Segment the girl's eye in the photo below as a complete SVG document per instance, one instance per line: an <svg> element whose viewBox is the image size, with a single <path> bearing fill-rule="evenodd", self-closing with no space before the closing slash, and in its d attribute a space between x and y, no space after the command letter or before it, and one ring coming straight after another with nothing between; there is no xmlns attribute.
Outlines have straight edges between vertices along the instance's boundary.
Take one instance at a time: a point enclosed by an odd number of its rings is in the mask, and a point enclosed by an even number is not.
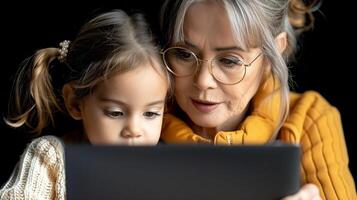
<svg viewBox="0 0 357 200"><path fill-rule="evenodd" d="M107 117L115 118L115 119L123 116L125 114L123 112L119 111L105 111L105 115L109 116Z"/></svg>
<svg viewBox="0 0 357 200"><path fill-rule="evenodd" d="M161 114L154 112L146 112L143 114L146 118L151 119L153 119L161 115Z"/></svg>

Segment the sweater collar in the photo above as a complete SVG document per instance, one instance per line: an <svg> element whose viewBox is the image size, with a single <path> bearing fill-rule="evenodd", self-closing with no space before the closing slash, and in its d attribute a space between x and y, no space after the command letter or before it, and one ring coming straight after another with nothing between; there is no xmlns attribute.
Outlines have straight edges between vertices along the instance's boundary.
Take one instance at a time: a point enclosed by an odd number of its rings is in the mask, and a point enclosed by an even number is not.
<svg viewBox="0 0 357 200"><path fill-rule="evenodd" d="M185 122L171 114L165 114L164 119L163 128L161 138L165 143L200 143L223 144L260 144L269 142L275 134L274 134L279 125L280 109L280 102L281 94L279 88L280 86L274 77L271 74L261 85L253 99L252 99L250 112L243 122L239 126L238 130L230 131L218 131L213 140L204 138L193 132L193 131Z"/></svg>

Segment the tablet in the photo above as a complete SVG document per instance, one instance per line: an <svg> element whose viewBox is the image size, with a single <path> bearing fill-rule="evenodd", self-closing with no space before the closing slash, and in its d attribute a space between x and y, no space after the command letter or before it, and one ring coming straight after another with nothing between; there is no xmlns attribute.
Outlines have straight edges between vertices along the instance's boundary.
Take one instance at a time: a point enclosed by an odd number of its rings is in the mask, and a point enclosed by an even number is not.
<svg viewBox="0 0 357 200"><path fill-rule="evenodd" d="M65 163L67 199L94 199L155 200L181 200L185 199L204 200L238 200L276 200L299 191L300 186L299 173L299 146L288 144L274 143L269 145L241 146L181 145L161 145L150 147L106 146L78 145L73 144L65 146Z"/></svg>

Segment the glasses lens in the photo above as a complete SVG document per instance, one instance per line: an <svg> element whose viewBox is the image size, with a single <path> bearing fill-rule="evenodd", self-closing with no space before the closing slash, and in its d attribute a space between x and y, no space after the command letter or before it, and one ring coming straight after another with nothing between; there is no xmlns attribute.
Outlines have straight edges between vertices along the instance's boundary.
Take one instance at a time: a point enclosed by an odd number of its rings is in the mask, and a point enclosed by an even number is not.
<svg viewBox="0 0 357 200"><path fill-rule="evenodd" d="M194 73L197 67L198 63L198 61L196 57L193 52L187 49L176 47L178 48L171 48L166 50L164 54L164 61L169 70L175 75L178 76L186 76L190 75Z"/></svg>
<svg viewBox="0 0 357 200"><path fill-rule="evenodd" d="M221 55L223 56L219 56L212 60L211 67L212 65L212 73L215 78L219 81L226 84L232 84L240 82L244 77L245 75L245 67L243 62L241 58L235 56L229 55Z"/></svg>

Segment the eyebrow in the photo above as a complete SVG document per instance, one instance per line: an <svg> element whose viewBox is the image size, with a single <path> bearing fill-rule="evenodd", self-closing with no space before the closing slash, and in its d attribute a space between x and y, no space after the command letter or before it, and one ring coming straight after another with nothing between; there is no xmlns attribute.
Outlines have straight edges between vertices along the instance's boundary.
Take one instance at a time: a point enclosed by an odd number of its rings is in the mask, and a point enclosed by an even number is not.
<svg viewBox="0 0 357 200"><path fill-rule="evenodd" d="M166 102L162 100L157 100L159 101L155 101L148 104L147 107L152 106L163 104Z"/></svg>
<svg viewBox="0 0 357 200"><path fill-rule="evenodd" d="M123 102L119 100L107 98L99 98L100 101L110 102L115 103L121 105L128 106L128 104ZM158 105L163 104L166 102L163 100L156 100L158 101L154 101L146 105L148 107Z"/></svg>
<svg viewBox="0 0 357 200"><path fill-rule="evenodd" d="M221 51L234 50L243 51L245 50L240 47L236 46L229 46L227 47L217 47L213 49L216 51ZM198 46L195 45L186 40L185 39L184 44L196 49L199 49Z"/></svg>

